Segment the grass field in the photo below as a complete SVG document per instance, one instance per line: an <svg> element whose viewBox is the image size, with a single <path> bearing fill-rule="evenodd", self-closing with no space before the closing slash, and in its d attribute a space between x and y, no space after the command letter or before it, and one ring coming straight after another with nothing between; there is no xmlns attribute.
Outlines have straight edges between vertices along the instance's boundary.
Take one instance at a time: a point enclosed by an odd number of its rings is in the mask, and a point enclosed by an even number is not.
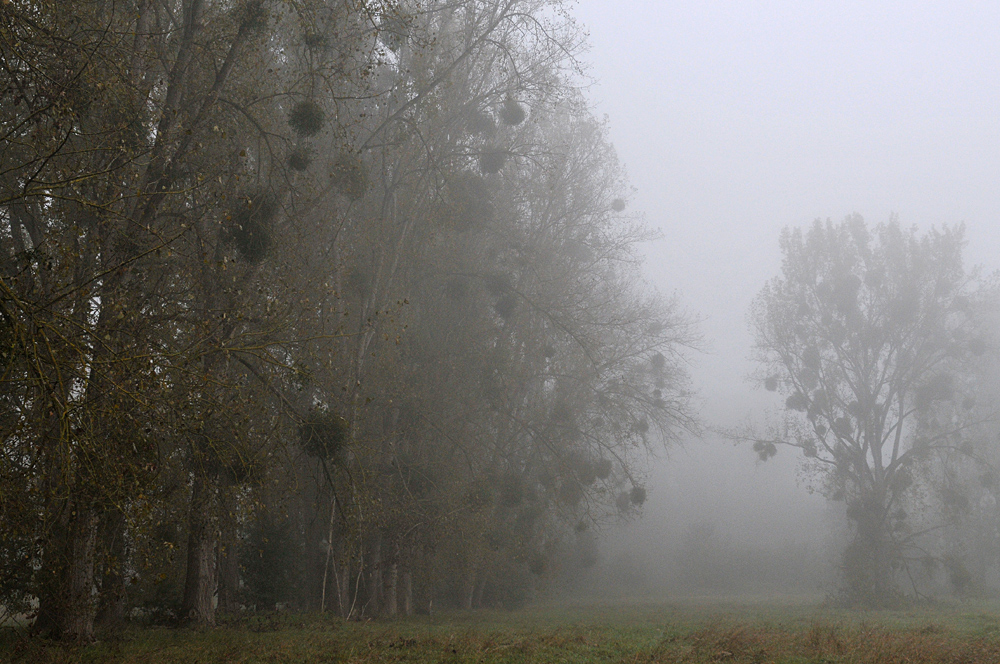
<svg viewBox="0 0 1000 664"><path fill-rule="evenodd" d="M287 614L255 617L209 631L158 629L130 629L117 639L81 647L70 647L29 639L12 629L0 634L0 661L25 663L112 662L148 664L214 663L437 662L685 662L821 664L867 662L883 664L939 662L956 663L1000 663L1000 605L976 603L916 607L905 611L860 612L822 608L815 604L784 602L755 603L689 602L670 604L599 604L537 607L513 613L495 612L453 613L418 618L350 624L328 618Z"/></svg>

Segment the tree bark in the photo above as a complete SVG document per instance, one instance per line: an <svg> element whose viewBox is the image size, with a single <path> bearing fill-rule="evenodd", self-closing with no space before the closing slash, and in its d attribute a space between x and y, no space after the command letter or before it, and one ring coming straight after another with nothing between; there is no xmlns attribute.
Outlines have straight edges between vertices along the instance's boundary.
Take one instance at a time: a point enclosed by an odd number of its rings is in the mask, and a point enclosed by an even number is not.
<svg viewBox="0 0 1000 664"><path fill-rule="evenodd" d="M396 616L398 612L398 580L399 576L398 563L398 559L393 559L388 566L386 577L384 614L390 616Z"/></svg>
<svg viewBox="0 0 1000 664"><path fill-rule="evenodd" d="M413 592L412 573L409 566L405 566L402 574L403 588L403 608L405 616L413 616Z"/></svg>
<svg viewBox="0 0 1000 664"><path fill-rule="evenodd" d="M72 540L67 578L67 597L62 609L60 629L60 637L67 640L88 641L93 639L96 598L94 584L94 569L98 519L90 505L78 505L71 522L71 536Z"/></svg>
<svg viewBox="0 0 1000 664"><path fill-rule="evenodd" d="M41 568L39 572L39 608L31 630L35 633L49 638L58 638L65 599L66 581L70 557L70 513L72 509L72 501L66 496L55 495L55 489L52 485L63 467L61 458L54 454L50 459L50 465L45 472L45 493L48 497L45 509L46 522L50 525L44 545Z"/></svg>
<svg viewBox="0 0 1000 664"><path fill-rule="evenodd" d="M239 568L235 537L228 537L223 529L223 535L218 546L218 602L217 611L224 614L234 614L239 612L240 607L238 591L239 587Z"/></svg>
<svg viewBox="0 0 1000 664"><path fill-rule="evenodd" d="M872 607L885 607L893 605L899 598L899 592L894 583L892 565L891 539L881 501L876 498L868 498L859 501L852 518L855 524L854 538L845 551L843 568L846 584L847 599L853 604Z"/></svg>
<svg viewBox="0 0 1000 664"><path fill-rule="evenodd" d="M95 621L98 628L103 631L118 631L124 624L127 611L127 577L125 569L128 554L125 543L125 516L121 509L115 507L101 516L100 539L105 557L103 568L103 577L100 583L100 600Z"/></svg>
<svg viewBox="0 0 1000 664"><path fill-rule="evenodd" d="M63 498L59 501L61 509L55 520L46 548L41 574L42 578L39 594L39 609L32 631L45 637L69 640L88 641L93 638L96 603L94 576L98 519L91 505L80 499Z"/></svg>
<svg viewBox="0 0 1000 664"><path fill-rule="evenodd" d="M336 579L337 582L338 600L340 615L345 620L350 618L349 614L351 605L350 598L350 587L351 569L348 561L340 566L340 572Z"/></svg>
<svg viewBox="0 0 1000 664"><path fill-rule="evenodd" d="M384 576L381 540L381 536L377 536L373 551L370 590L370 595L369 600L372 605L372 615L381 615L383 607L383 584Z"/></svg>
<svg viewBox="0 0 1000 664"><path fill-rule="evenodd" d="M189 533L186 577L182 607L182 616L185 621L197 624L212 625L214 621L213 597L215 588L215 535L210 512L211 502L210 488L206 479L197 475L193 484L189 520Z"/></svg>
<svg viewBox="0 0 1000 664"><path fill-rule="evenodd" d="M49 534L43 556L41 568L39 573L38 610L31 631L39 636L58 639L63 610L65 581L68 563L68 537L65 524L55 523Z"/></svg>
<svg viewBox="0 0 1000 664"><path fill-rule="evenodd" d="M240 607L239 598L239 567L237 545L237 536L235 506L229 492L224 489L220 494L220 536L217 565L218 573L218 600L217 611L223 614L233 614L238 612Z"/></svg>

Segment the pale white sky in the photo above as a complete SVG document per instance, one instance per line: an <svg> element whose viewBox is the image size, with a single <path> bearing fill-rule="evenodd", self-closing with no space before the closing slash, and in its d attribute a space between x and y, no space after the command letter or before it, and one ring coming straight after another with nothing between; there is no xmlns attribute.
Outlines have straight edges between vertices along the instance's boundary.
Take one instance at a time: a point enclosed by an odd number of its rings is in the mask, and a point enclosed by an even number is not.
<svg viewBox="0 0 1000 664"><path fill-rule="evenodd" d="M856 210L871 222L885 221L895 211L904 224L967 223L967 263L1000 269L1000 2L738 1L579 0L575 14L589 32L591 73L597 83L588 91L598 113L609 115L611 137L638 193L632 203L665 238L650 250L649 279L665 292L677 291L686 305L705 319L701 327L711 353L696 357L692 372L705 403L704 415L716 424L731 425L772 402L745 382L751 341L745 321L747 307L764 282L779 271L778 234L784 226L809 224L816 217L839 219ZM694 495L735 511L726 519L739 524L768 502L768 489L783 486L807 509L821 508L795 488L793 463L755 467L752 453L708 441L700 447L693 443L656 474L649 513L682 520L679 508ZM780 519L791 528L798 517L787 514ZM706 464L724 470L713 474Z"/></svg>

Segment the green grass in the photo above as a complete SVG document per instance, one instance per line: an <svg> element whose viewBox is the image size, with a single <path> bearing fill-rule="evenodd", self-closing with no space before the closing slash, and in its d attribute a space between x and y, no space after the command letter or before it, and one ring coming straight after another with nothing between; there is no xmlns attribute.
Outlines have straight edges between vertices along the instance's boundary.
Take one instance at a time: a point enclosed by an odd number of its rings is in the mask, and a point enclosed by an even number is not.
<svg viewBox="0 0 1000 664"><path fill-rule="evenodd" d="M994 604L928 605L900 611L854 611L831 609L801 602L727 603L702 601L671 604L599 604L539 607L514 613L498 612L449 613L428 617L349 624L328 617L290 614L254 617L211 630L131 629L116 639L85 646L66 646L28 638L11 629L0 634L0 661L33 663L96 662L155 664L210 663L443 662L640 662L821 664L873 662L878 664L949 662L1000 662L1000 606Z"/></svg>

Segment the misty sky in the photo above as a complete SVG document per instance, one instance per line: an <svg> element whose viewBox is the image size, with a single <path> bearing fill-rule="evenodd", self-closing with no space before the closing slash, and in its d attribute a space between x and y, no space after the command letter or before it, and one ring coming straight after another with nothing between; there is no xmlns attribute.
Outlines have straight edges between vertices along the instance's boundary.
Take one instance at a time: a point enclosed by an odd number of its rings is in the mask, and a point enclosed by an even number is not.
<svg viewBox="0 0 1000 664"><path fill-rule="evenodd" d="M856 2L755 2L579 0L575 15L589 32L591 73L596 82L588 92L599 113L609 116L611 137L637 191L632 203L665 238L651 249L646 272L661 291L677 292L687 307L700 316L709 353L693 357L692 375L704 402L703 415L716 424L731 425L774 400L745 382L751 342L746 323L747 307L764 283L781 269L777 242L780 229L859 212L871 223L887 220L894 211L904 225L967 224L967 265L980 264L992 272L1000 263L1000 3ZM794 485L794 465L789 458L767 467L754 465L752 452L708 441L699 449L693 442L656 475L650 519L683 514L685 501L727 508L734 524L772 503L765 487L778 485L802 498L802 509L821 509ZM777 509L786 528L794 527L794 508Z"/></svg>

